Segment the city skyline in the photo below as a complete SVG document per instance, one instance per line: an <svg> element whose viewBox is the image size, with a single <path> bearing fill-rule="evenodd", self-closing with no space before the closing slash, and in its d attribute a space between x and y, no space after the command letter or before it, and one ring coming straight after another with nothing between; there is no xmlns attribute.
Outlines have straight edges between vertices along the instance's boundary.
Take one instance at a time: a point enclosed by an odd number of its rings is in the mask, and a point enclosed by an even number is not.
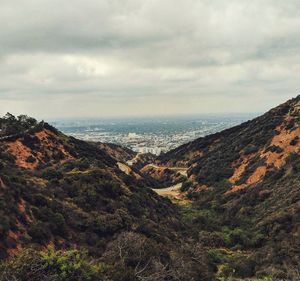
<svg viewBox="0 0 300 281"><path fill-rule="evenodd" d="M112 122L82 120L84 121L76 120L66 122L62 121L58 121L52 124L63 132L76 138L87 141L106 143L111 143L123 146L139 153L150 153L159 156L162 152L166 152L188 142L207 135L221 131L225 129L241 123L249 119L242 117L229 118L219 117L211 118L197 117L199 118L169 119L162 120L158 119L130 120L116 120Z"/></svg>

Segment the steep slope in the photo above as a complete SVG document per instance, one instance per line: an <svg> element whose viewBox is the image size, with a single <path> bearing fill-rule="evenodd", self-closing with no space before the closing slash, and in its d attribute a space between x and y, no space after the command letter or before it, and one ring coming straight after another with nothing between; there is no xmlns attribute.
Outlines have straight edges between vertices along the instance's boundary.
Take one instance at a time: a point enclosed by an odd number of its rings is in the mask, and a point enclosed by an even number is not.
<svg viewBox="0 0 300 281"><path fill-rule="evenodd" d="M299 137L300 133L300 96L287 102L271 110L262 116L237 126L209 136L195 140L163 155L159 159L161 163L167 166L184 166L189 168L188 175L192 183L194 183L193 189L214 185L225 180L229 181L232 187L232 191L238 190L261 181L267 176L275 172L284 166L289 155L294 152L297 153L300 147Z"/></svg>
<svg viewBox="0 0 300 281"><path fill-rule="evenodd" d="M143 213L144 207L138 208L140 202L144 205L150 217L157 219L160 207L153 205L161 203L161 207L166 209L163 214L172 213L172 206L158 197L150 189L138 188L136 179L125 174L118 168L116 161L103 151L94 146L72 138L68 138L47 124L40 124L35 132L31 132L24 135L11 137L1 140L1 183L4 194L6 190L24 192L18 203L27 218L24 222L32 224L41 215L39 209L35 212L40 213L36 217L32 212L33 205L45 208L44 212L51 214L51 203L58 192L60 201L55 203L60 205L61 210L68 209L63 201L67 201L71 205L75 204L77 208L68 210L74 212L79 208L82 215L89 210L95 210L114 214L122 205L126 206L126 200L131 200L131 206L126 207L134 212ZM43 230L48 229L47 225L41 225ZM36 202L35 196L42 197ZM49 238L51 238L51 227L49 229ZM65 219L65 221L72 223L72 220ZM73 225L70 229L68 236L72 231ZM87 194L80 194L86 190ZM134 206L135 199L138 206ZM32 205L27 209L27 204ZM13 202L7 201L8 205ZM8 232L13 230L8 228ZM109 227L113 225L112 221Z"/></svg>
<svg viewBox="0 0 300 281"><path fill-rule="evenodd" d="M21 125L19 120L10 115L10 120L1 120L5 125L0 143L0 257L4 259L19 253L24 253L21 259L28 259L28 268L23 273L24 267L15 267L15 260L0 267L0 280L6 280L14 275L15 280L49 280L35 274L57 274L56 269L50 266L50 272L31 272L37 264L31 265L33 256L39 256L39 253L27 254L26 248L34 246L42 249L51 245L56 249L64 250L77 248L100 260L98 264L102 269L95 279L88 280L122 280L142 280L136 276L150 279L158 267L163 280L176 280L175 275L181 272L183 280L191 280L196 276L202 276L204 280L212 280L212 271L207 261L201 265L194 261L188 261L186 250L180 249L179 245L185 241L175 232L182 227L177 210L170 201L159 196L135 177L122 172L115 161L106 151L93 144L87 143L65 135L46 123L35 123L31 126L24 126L26 119ZM185 275L183 267L178 270L176 265L178 258L195 269ZM140 256L126 255L127 248L124 248L124 253L120 255L120 245L134 248L135 253L140 252ZM18 125L18 130L11 135L4 132L13 131L9 125ZM205 257L205 250L200 250L197 255ZM53 280L77 280L72 277L65 279L50 279ZM10 266L15 269L9 271ZM46 256L43 252L41 258Z"/></svg>
<svg viewBox="0 0 300 281"><path fill-rule="evenodd" d="M115 144L109 143L99 143L98 145L100 149L104 150L104 151L117 161L125 163L125 162L129 161L135 157L136 157L137 153L128 148L123 147Z"/></svg>
<svg viewBox="0 0 300 281"><path fill-rule="evenodd" d="M145 153L141 154L137 154L134 158L127 162L129 165L135 168L140 170L145 166L154 162L157 156L153 154L149 153Z"/></svg>
<svg viewBox="0 0 300 281"><path fill-rule="evenodd" d="M198 218L194 218L192 226L195 233L203 243L215 247L226 247L233 248L237 247L245 252L244 258L240 257L235 261L235 267L228 269L234 275L242 274L246 277L256 274L269 274L289 280L298 280L291 276L293 269L296 273L299 268L300 230L300 121L300 97L297 97L271 110L260 117L216 134L201 138L180 147L160 157L160 166L184 166L188 168L188 179L183 183L182 191L186 192L189 198L194 200L194 205Z"/></svg>
<svg viewBox="0 0 300 281"><path fill-rule="evenodd" d="M148 164L143 167L140 171L145 176L151 177L153 179L158 183L157 186L161 188L163 187L167 187L175 185L182 182L186 179L186 169L184 168L176 168L172 167L172 168L160 166L158 166L154 164Z"/></svg>

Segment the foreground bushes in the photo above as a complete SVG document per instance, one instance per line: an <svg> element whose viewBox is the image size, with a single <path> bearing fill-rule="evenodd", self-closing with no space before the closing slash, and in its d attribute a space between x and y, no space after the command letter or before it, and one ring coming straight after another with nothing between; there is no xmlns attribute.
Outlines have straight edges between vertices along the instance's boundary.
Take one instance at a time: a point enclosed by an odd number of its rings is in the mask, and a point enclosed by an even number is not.
<svg viewBox="0 0 300 281"><path fill-rule="evenodd" d="M89 281L98 280L106 280L101 278L101 268L100 264L90 261L85 254L83 254L76 250L62 251L56 251L50 247L46 252L40 252L30 249L23 251L18 255L5 262L0 265L0 281L7 281L13 280L24 281L38 281L42 280L61 281L80 281L85 280Z"/></svg>
<svg viewBox="0 0 300 281"><path fill-rule="evenodd" d="M184 242L180 243L177 249L171 249L166 245L161 244L140 234L132 232L123 232L114 238L107 246L103 253L99 253L99 257L96 259L89 256L83 252L76 250L61 250L57 251L52 248L50 248L45 251L39 251L31 249L24 250L17 255L7 260L0 263L0 281L100 281L200 281L210 281L215 279L211 268L208 264L208 257L202 246L192 241Z"/></svg>

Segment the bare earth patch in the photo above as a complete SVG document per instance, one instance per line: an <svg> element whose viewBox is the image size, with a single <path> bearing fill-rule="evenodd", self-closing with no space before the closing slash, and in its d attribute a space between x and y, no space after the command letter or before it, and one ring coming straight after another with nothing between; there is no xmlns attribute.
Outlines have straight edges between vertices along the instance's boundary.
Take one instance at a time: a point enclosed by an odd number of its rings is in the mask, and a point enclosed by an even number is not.
<svg viewBox="0 0 300 281"><path fill-rule="evenodd" d="M36 160L35 162L31 163L27 162L28 157L32 156L33 157L34 157L32 153L31 149L24 145L20 140L16 140L15 142L11 142L7 144L8 146L8 150L11 154L15 156L16 160L15 162L17 166L27 169L32 169L36 168L39 162Z"/></svg>
<svg viewBox="0 0 300 281"><path fill-rule="evenodd" d="M54 152L61 152L63 156L63 159L59 160L58 163L63 163L70 160L73 160L74 158L65 148L63 144L56 142L57 136L49 130L43 130L43 131L34 134L39 139L40 143L41 151L35 151L35 153L18 139L18 140L11 142L6 142L7 146L8 152L12 154L16 158L15 162L17 166L27 169L35 169L40 163L44 163L45 156L49 156L50 158L54 156ZM27 160L31 157L31 161Z"/></svg>
<svg viewBox="0 0 300 281"><path fill-rule="evenodd" d="M232 192L243 189L252 184L260 182L263 178L269 169L280 169L286 162L287 157L294 152L299 152L300 148L300 141L295 143L296 144L291 144L293 140L300 136L300 128L298 127L292 130L283 129L282 124L275 129L280 133L274 136L269 147L277 147L280 149L279 152L266 149L257 153L261 157L259 158L265 159L265 165L258 167L249 177L245 183L240 185L234 185L229 192ZM253 154L242 160L241 165L236 168L233 175L229 180L233 184L239 180L247 168L249 162L254 156Z"/></svg>

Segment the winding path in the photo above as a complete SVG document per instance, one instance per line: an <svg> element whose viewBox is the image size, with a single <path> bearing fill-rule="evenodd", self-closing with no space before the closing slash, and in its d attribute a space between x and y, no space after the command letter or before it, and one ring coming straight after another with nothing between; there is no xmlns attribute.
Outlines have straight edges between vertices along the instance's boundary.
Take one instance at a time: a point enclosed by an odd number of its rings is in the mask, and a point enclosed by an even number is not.
<svg viewBox="0 0 300 281"><path fill-rule="evenodd" d="M180 191L181 188L183 183L181 182L174 185L164 188L155 188L151 190L155 191L158 195L166 197L171 197L179 200L183 200L182 195ZM148 167L156 169L167 169L171 170L176 171L182 175L183 176L187 178L188 176L187 174L188 168L181 167L177 167L159 166L152 163L143 167L143 169ZM118 162L117 164L118 164L119 169L128 174L130 173L130 167L138 158L140 154L138 154L132 159L127 161L126 164Z"/></svg>
<svg viewBox="0 0 300 281"><path fill-rule="evenodd" d="M173 196L175 197L179 195L180 193L180 188L182 187L182 183L178 183L178 184L165 188L155 189L151 189L154 191L158 194L162 196Z"/></svg>

